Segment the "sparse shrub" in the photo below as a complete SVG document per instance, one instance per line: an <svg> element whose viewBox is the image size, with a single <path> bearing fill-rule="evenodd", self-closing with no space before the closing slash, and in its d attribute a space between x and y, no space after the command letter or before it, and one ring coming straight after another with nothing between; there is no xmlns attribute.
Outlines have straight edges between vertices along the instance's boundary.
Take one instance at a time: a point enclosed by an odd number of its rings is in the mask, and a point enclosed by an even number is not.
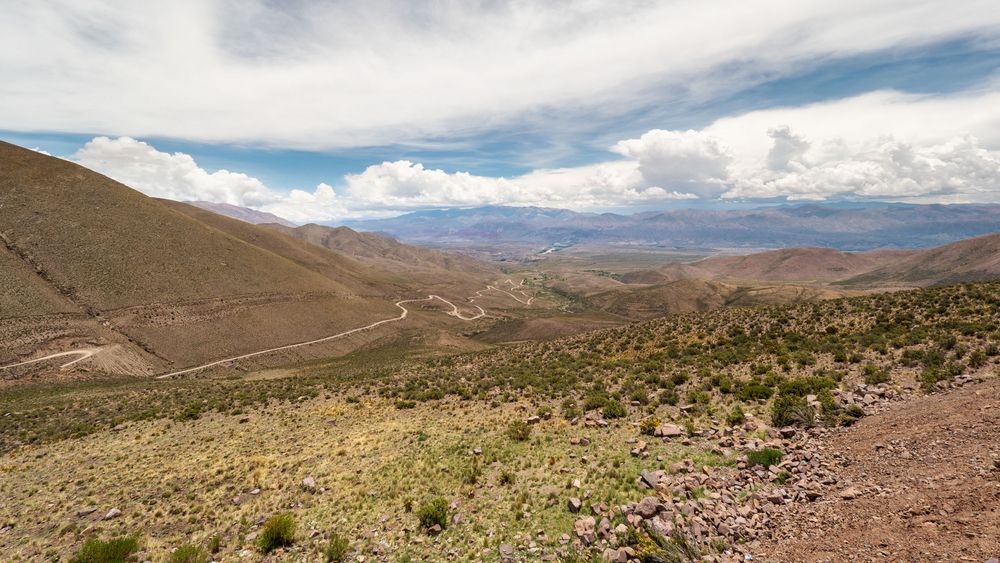
<svg viewBox="0 0 1000 563"><path fill-rule="evenodd" d="M448 503L443 497L436 497L426 502L419 507L416 514L422 528L427 529L437 525L443 529L447 527L448 511Z"/></svg>
<svg viewBox="0 0 1000 563"><path fill-rule="evenodd" d="M565 419L570 420L579 416L580 412L576 399L568 397L562 401L561 407L562 415Z"/></svg>
<svg viewBox="0 0 1000 563"><path fill-rule="evenodd" d="M866 363L863 369L865 383L869 385L875 385L889 382L890 378L888 372L884 369L878 367L871 363Z"/></svg>
<svg viewBox="0 0 1000 563"><path fill-rule="evenodd" d="M499 485L509 485L514 484L515 480L515 475L511 472L507 470L502 470L499 476L498 481Z"/></svg>
<svg viewBox="0 0 1000 563"><path fill-rule="evenodd" d="M412 512L413 508L414 500L412 497L405 497L403 500L403 508L406 513Z"/></svg>
<svg viewBox="0 0 1000 563"><path fill-rule="evenodd" d="M329 541L323 550L323 554L327 563L340 563L346 560L350 547L349 541L344 537L333 531Z"/></svg>
<svg viewBox="0 0 1000 563"><path fill-rule="evenodd" d="M603 408L608 401L609 400L606 394L602 393L592 392L585 397L583 407L585 411L597 410Z"/></svg>
<svg viewBox="0 0 1000 563"><path fill-rule="evenodd" d="M291 546L294 542L294 537L296 529L296 525L291 514L287 513L283 513L272 516L265 522L257 540L258 548L264 553L268 553L280 547Z"/></svg>
<svg viewBox="0 0 1000 563"><path fill-rule="evenodd" d="M86 541L76 556L71 559L70 563L123 563L129 560L131 555L139 549L137 537L126 536L105 541L95 538L91 538Z"/></svg>
<svg viewBox="0 0 1000 563"><path fill-rule="evenodd" d="M783 457L783 453L779 450L772 448L764 448L751 451L747 454L749 466L761 466L766 468L779 463Z"/></svg>
<svg viewBox="0 0 1000 563"><path fill-rule="evenodd" d="M553 410L550 406L546 405L541 405L537 410L535 414L541 418L546 419L550 418L552 416Z"/></svg>
<svg viewBox="0 0 1000 563"><path fill-rule="evenodd" d="M679 403L679 397L675 389L672 385L668 388L666 388L661 391L659 397L659 402L664 405L669 405L674 406Z"/></svg>
<svg viewBox="0 0 1000 563"><path fill-rule="evenodd" d="M395 408L401 410L408 409L412 409L416 407L416 402L411 400L397 400L395 403Z"/></svg>
<svg viewBox="0 0 1000 563"><path fill-rule="evenodd" d="M623 418L627 415L627 411L623 405L618 401L610 398L606 403L602 409L602 416L606 419L610 419Z"/></svg>
<svg viewBox="0 0 1000 563"><path fill-rule="evenodd" d="M977 369L981 368L985 365L987 360L987 356L985 352L981 350L976 350L969 355L968 363L969 367L973 369Z"/></svg>
<svg viewBox="0 0 1000 563"><path fill-rule="evenodd" d="M779 427L788 426L799 426L810 427L815 424L815 409L808 403L804 397L782 395L775 398L772 404L771 410L772 424Z"/></svg>
<svg viewBox="0 0 1000 563"><path fill-rule="evenodd" d="M475 485L478 481L482 474L482 470L478 464L475 463L462 469L462 482L468 485Z"/></svg>
<svg viewBox="0 0 1000 563"><path fill-rule="evenodd" d="M739 404L733 406L733 408L727 416L726 420L728 425L732 427L738 426L744 424L746 418L745 414L743 410Z"/></svg>
<svg viewBox="0 0 1000 563"><path fill-rule="evenodd" d="M839 424L842 426L850 426L865 415L864 410L858 405L850 405L844 409L839 418Z"/></svg>
<svg viewBox="0 0 1000 563"><path fill-rule="evenodd" d="M523 442L529 439L531 432L531 427L524 421L518 420L510 423L507 430L507 434L509 438L517 442Z"/></svg>
<svg viewBox="0 0 1000 563"><path fill-rule="evenodd" d="M661 425L662 421L657 417L653 416L645 419L640 423L640 433L646 435L654 435L656 429Z"/></svg>
<svg viewBox="0 0 1000 563"><path fill-rule="evenodd" d="M209 559L209 555L199 547L192 545L185 545L175 550L171 555L169 559L169 563L208 563Z"/></svg>
<svg viewBox="0 0 1000 563"><path fill-rule="evenodd" d="M211 537L208 543L208 549L211 554L216 554L220 551L222 544L222 539L220 535L216 534Z"/></svg>

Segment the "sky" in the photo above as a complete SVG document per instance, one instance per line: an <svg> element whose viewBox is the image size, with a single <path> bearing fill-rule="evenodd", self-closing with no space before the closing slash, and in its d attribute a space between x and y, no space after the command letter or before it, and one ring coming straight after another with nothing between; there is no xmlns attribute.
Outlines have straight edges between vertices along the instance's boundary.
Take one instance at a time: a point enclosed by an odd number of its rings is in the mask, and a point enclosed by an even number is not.
<svg viewBox="0 0 1000 563"><path fill-rule="evenodd" d="M1000 202L1000 13L995 0L823 0L424 1L337 0L14 1L0 11L0 139L80 163L152 196L229 203L274 213L298 223L392 216L417 209L489 205L534 205L593 211L735 206L796 202L883 201L922 203Z"/></svg>

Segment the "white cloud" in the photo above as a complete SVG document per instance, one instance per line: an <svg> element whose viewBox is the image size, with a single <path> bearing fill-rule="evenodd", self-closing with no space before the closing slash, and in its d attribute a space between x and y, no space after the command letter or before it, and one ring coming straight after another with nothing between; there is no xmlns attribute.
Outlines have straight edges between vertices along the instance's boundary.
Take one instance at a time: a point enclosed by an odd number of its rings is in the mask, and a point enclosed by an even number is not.
<svg viewBox="0 0 1000 563"><path fill-rule="evenodd" d="M69 159L151 196L182 201L201 200L243 206L272 212L292 221L329 220L345 216L346 210L330 186L321 183L312 193L299 190L283 193L271 189L258 179L242 173L220 170L211 173L200 167L190 155L178 152L172 154L159 151L147 143L128 137L115 138L95 137L75 153Z"/></svg>
<svg viewBox="0 0 1000 563"><path fill-rule="evenodd" d="M791 200L818 200L842 198L926 202L998 201L1000 192L1000 93L986 91L942 97L929 97L880 92L820 104L760 111L723 118L698 131L652 130L636 138L621 140L608 149L622 159L569 168L544 168L510 178L481 176L459 171L431 169L412 161L383 162L309 190L280 191L248 175L224 170L209 172L184 153L168 154L136 139L96 137L70 158L151 195L182 200L198 199L229 203L268 211L295 221L333 221L348 217L378 216L420 208L499 204L601 209L655 205L680 200L785 198Z"/></svg>
<svg viewBox="0 0 1000 563"><path fill-rule="evenodd" d="M639 171L647 185L679 189L686 193L692 193L700 197L715 197L725 191L724 184L729 176L728 168L732 158L729 148L717 139L702 132L694 131L679 131L651 130L639 138L620 141L612 147L612 151L637 161Z"/></svg>
<svg viewBox="0 0 1000 563"><path fill-rule="evenodd" d="M107 134L319 148L415 142L461 130L465 132L494 127L514 118L569 113L567 118L588 124L655 104L661 106L725 95L760 80L792 74L815 61L950 40L990 40L1000 34L1000 13L994 0L955 0L944 6L938 0L770 0L570 2L423 2L402 4L390 1L298 2L195 0L153 3L104 0L58 0L8 3L0 22L0 124L13 131L99 131Z"/></svg>

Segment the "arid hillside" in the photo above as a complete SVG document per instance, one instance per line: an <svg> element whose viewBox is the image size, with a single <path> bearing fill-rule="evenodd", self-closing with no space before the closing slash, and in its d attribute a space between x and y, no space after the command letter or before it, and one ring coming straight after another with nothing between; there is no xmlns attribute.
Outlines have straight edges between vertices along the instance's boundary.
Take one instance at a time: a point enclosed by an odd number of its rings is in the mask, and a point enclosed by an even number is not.
<svg viewBox="0 0 1000 563"><path fill-rule="evenodd" d="M0 259L3 281L0 297L0 364L86 346L126 357L129 374L158 372L278 345L319 338L400 314L393 302L404 297L426 297L427 291L400 271L392 272L266 228L218 215L189 205L153 199L108 178L70 162L0 142ZM456 283L455 294L464 300L472 289L481 289L490 278L468 268L448 273Z"/></svg>
<svg viewBox="0 0 1000 563"><path fill-rule="evenodd" d="M900 260L882 265L863 274L844 280L844 285L867 286L881 286L892 285L916 287L971 281L991 280L1000 277L1000 234L993 234L961 241L915 253Z"/></svg>

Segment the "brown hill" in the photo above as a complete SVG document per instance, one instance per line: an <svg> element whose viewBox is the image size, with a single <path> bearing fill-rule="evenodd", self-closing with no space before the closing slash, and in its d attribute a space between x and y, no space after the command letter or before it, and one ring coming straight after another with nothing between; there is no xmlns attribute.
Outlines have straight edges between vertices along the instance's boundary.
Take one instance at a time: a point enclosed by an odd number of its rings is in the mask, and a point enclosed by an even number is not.
<svg viewBox="0 0 1000 563"><path fill-rule="evenodd" d="M442 269L453 272L457 271L471 273L495 275L501 273L494 265L467 257L447 253L423 247L401 243L389 237L369 232L358 232L346 227L331 227L314 224L291 228L275 224L267 226L304 241L363 261L395 267L401 265L411 268Z"/></svg>
<svg viewBox="0 0 1000 563"><path fill-rule="evenodd" d="M4 289L0 291L0 362L67 347L67 343L120 344L147 360L149 369L188 365L275 345L321 337L399 313L385 296L400 289L381 280L375 271L351 259L267 229L176 204L155 200L79 165L0 142L0 233L5 247L0 254ZM66 315L84 315L91 321L68 322ZM117 335L110 341L106 330L93 329L99 325Z"/></svg>
<svg viewBox="0 0 1000 563"><path fill-rule="evenodd" d="M187 204L221 215L253 224L261 224L272 223L284 225L290 227L296 227L295 223L287 220L274 214L225 203L210 202L204 201L188 201Z"/></svg>
<svg viewBox="0 0 1000 563"><path fill-rule="evenodd" d="M889 262L897 260L910 254L906 251L877 251L866 253L849 253L827 248L789 248L746 255L709 258L694 264L699 268L713 273L721 277L748 280L787 281L805 281L824 282L842 279L862 273Z"/></svg>
<svg viewBox="0 0 1000 563"><path fill-rule="evenodd" d="M843 281L843 285L858 286L882 286L893 285L918 287L961 282L991 280L1000 277L1000 234L992 234L965 240L914 253L890 264L882 266L865 273Z"/></svg>

